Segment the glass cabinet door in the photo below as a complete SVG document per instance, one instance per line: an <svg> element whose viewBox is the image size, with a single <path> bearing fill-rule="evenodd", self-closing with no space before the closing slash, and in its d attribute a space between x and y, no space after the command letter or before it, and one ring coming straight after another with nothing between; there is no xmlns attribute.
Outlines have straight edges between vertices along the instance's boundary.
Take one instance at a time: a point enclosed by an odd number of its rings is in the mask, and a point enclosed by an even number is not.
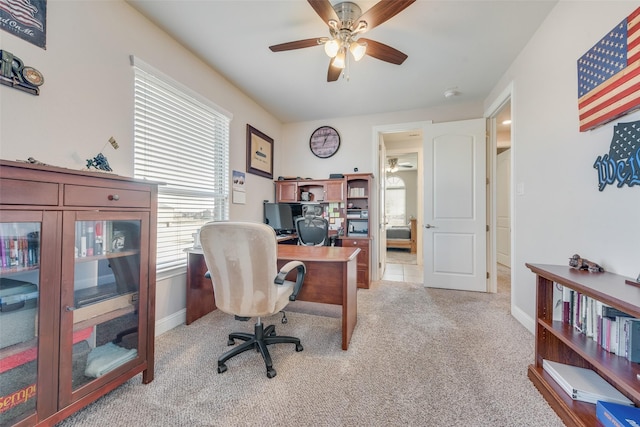
<svg viewBox="0 0 640 427"><path fill-rule="evenodd" d="M30 222L0 222L0 425L11 425L36 413L38 365L38 310L40 298L40 256L42 223L40 221ZM11 215L16 218L20 215L23 221L26 217L13 212L2 215L2 221L10 220Z"/></svg>
<svg viewBox="0 0 640 427"><path fill-rule="evenodd" d="M141 324L140 319L146 317L146 308L139 305L140 297L146 297L147 286L140 286L148 272L141 270L141 265L146 265L147 260L141 260L141 244L145 217L126 219L84 219L88 214L78 214L72 222L65 215L64 226L73 226L73 242L65 241L63 247L68 248L73 244L72 275L64 260L63 273L61 350L61 397L63 405L93 390L104 382L117 376L122 367L132 361L140 361L145 347L141 341L146 331L140 331Z"/></svg>

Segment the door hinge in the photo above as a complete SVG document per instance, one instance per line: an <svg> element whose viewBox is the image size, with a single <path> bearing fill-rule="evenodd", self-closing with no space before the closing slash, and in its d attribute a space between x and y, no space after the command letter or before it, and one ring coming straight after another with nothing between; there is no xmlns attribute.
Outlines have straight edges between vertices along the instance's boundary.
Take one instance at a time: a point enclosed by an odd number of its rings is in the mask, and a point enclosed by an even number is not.
<svg viewBox="0 0 640 427"><path fill-rule="evenodd" d="M489 229L489 225L486 225L486 230L488 233Z"/></svg>
<svg viewBox="0 0 640 427"><path fill-rule="evenodd" d="M486 274L486 278L489 279L490 278L490 274L488 271Z"/></svg>

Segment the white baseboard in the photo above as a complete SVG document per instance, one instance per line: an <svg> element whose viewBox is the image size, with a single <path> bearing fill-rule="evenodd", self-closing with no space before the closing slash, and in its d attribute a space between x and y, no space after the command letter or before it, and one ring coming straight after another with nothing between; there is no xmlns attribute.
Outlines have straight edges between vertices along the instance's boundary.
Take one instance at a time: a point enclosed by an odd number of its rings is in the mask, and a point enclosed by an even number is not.
<svg viewBox="0 0 640 427"><path fill-rule="evenodd" d="M511 304L511 312L514 318L533 334L535 334L535 324L534 319L529 316L524 312L513 304Z"/></svg>
<svg viewBox="0 0 640 427"><path fill-rule="evenodd" d="M155 326L155 335L156 337L182 324L186 324L186 308L171 315L156 321Z"/></svg>

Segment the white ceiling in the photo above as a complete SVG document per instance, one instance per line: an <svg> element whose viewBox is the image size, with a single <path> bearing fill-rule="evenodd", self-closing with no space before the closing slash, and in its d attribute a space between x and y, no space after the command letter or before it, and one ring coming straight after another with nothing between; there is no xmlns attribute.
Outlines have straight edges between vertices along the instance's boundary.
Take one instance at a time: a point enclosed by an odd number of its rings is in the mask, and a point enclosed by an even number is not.
<svg viewBox="0 0 640 427"><path fill-rule="evenodd" d="M345 77L329 84L326 79L329 60L321 46L276 53L270 51L267 46L302 39L329 36L328 27L305 0L126 0L135 8L170 34L284 123L435 107L447 103L483 101L553 7L558 0L493 0L489 1L419 0L391 19L366 33L366 37L391 46L407 54L409 58L401 65L394 65L367 56L359 62L351 61L348 81ZM356 2L364 12L377 3L369 0ZM446 90L454 88L459 94L447 100L443 95Z"/></svg>

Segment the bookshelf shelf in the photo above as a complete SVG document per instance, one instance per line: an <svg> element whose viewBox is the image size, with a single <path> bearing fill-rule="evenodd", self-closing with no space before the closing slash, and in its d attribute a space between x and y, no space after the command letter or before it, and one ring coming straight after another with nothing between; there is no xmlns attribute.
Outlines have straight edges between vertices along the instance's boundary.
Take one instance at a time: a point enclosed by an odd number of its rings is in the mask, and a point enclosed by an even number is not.
<svg viewBox="0 0 640 427"><path fill-rule="evenodd" d="M542 366L544 359L591 369L596 372L636 404L640 406L640 381L637 376L640 372L640 364L631 362L624 357L616 355L605 350L593 340L577 330L571 325L553 319L554 297L553 292L556 283L582 293L603 303L623 311L634 317L640 317L640 289L626 285L624 277L610 273L592 273L576 270L568 266L525 264L529 269L537 275L537 308L535 363L529 366L528 375L530 379L567 426L597 426L596 405L574 400L545 372Z"/></svg>
<svg viewBox="0 0 640 427"><path fill-rule="evenodd" d="M125 250L127 251L113 252L108 252L104 254L100 255L96 255L81 257L75 257L75 262L77 263L92 262L98 260L110 259L115 258L120 258L128 256L137 255L141 252L140 251L134 250Z"/></svg>
<svg viewBox="0 0 640 427"><path fill-rule="evenodd" d="M36 271L40 269L39 265L32 265L34 266L22 267L23 266L15 267L7 267L3 268L0 270L0 274L4 276L8 276L12 274L22 273L30 271Z"/></svg>

